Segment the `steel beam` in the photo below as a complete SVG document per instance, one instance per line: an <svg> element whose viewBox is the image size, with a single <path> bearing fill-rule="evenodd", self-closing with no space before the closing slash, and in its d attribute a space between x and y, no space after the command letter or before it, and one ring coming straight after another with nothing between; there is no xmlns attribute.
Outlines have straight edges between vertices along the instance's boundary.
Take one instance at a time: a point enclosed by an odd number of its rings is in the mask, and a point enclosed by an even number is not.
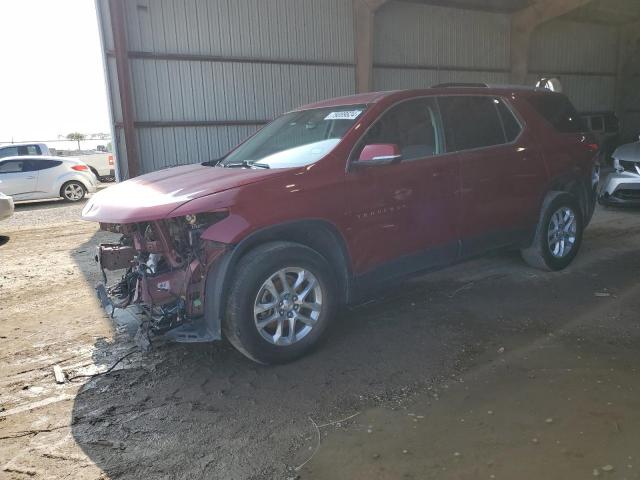
<svg viewBox="0 0 640 480"><path fill-rule="evenodd" d="M525 83L528 72L530 42L532 34L539 25L570 12L588 3L593 0L539 0L530 6L515 13L511 17L511 39L510 52L511 82L517 84L521 84Z"/></svg>
<svg viewBox="0 0 640 480"><path fill-rule="evenodd" d="M630 124L629 115L635 116L639 112L632 105L640 105L640 94L638 90L638 84L640 84L640 21L622 26L619 31L619 40L618 74L616 79L615 108L616 114L621 121L623 129L622 133L623 141L635 141L640 130L640 124Z"/></svg>
<svg viewBox="0 0 640 480"><path fill-rule="evenodd" d="M117 78L119 90L123 129L127 160L128 173L127 177L130 178L137 176L140 172L139 161L137 151L133 102L133 98L129 65L125 18L125 9L124 0L109 0L109 8L113 35L114 47L114 54L116 62ZM120 141L120 139L114 137L114 141Z"/></svg>
<svg viewBox="0 0 640 480"><path fill-rule="evenodd" d="M361 93L371 91L373 84L373 66L374 26L375 12L390 0L352 0L354 21L355 45L355 64L356 92Z"/></svg>

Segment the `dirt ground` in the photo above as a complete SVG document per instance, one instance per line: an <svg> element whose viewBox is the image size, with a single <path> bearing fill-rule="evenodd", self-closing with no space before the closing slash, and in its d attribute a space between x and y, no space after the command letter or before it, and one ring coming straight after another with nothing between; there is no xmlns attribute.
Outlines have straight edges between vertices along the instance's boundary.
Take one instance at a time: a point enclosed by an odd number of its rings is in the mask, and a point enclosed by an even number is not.
<svg viewBox="0 0 640 480"><path fill-rule="evenodd" d="M389 479L405 478L508 479L640 478L640 321L640 211L598 210L575 263L564 272L546 273L527 268L514 252L479 259L408 282L382 299L341 313L320 350L290 366L264 367L251 363L225 343L193 345L164 344L145 354L137 352L125 334L115 330L98 306L92 289L99 276L93 261L95 244L111 238L78 218L82 205L44 203L18 206L13 219L0 223L0 267L0 478L172 478L268 479L272 478ZM57 386L52 372L56 363L70 376L87 375ZM129 352L133 352L109 374L89 378Z"/></svg>

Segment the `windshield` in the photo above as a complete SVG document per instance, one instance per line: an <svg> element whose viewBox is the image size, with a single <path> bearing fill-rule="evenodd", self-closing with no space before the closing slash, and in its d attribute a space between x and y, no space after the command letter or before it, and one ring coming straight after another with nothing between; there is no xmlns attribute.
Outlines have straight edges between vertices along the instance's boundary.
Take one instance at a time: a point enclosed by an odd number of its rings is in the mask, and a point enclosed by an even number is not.
<svg viewBox="0 0 640 480"><path fill-rule="evenodd" d="M254 164L263 168L286 168L304 166L315 162L327 154L335 147L365 109L366 105L351 105L345 106L313 109L288 113L278 118L266 126L255 135L240 146L221 161L220 166L250 166Z"/></svg>

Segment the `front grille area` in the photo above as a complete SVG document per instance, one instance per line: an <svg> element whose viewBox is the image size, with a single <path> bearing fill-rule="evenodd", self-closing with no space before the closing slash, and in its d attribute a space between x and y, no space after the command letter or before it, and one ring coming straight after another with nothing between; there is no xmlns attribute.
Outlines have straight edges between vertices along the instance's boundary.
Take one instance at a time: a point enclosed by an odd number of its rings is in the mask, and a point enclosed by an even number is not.
<svg viewBox="0 0 640 480"><path fill-rule="evenodd" d="M623 160L619 160L620 166L625 170L623 171L634 173L640 173L640 162L636 162Z"/></svg>
<svg viewBox="0 0 640 480"><path fill-rule="evenodd" d="M624 189L619 189L615 191L614 196L622 200L629 200L640 201L640 189L626 189L622 188Z"/></svg>

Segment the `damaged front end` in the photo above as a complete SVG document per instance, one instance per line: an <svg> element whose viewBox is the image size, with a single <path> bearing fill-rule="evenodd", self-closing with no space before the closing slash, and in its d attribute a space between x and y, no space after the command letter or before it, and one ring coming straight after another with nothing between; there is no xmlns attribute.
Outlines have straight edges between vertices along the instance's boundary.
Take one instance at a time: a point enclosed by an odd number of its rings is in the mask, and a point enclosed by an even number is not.
<svg viewBox="0 0 640 480"><path fill-rule="evenodd" d="M200 342L220 339L220 326L218 321L205 313L206 286L208 274L227 250L227 245L201 239L202 232L208 227L226 217L227 212L216 212L131 224L114 224L100 223L101 229L122 235L119 243L99 244L96 259L102 271L104 282L96 287L98 296L103 306L117 323L126 327L142 348L149 349L153 337L163 335L178 342ZM124 271L119 281L107 286L107 271Z"/></svg>

